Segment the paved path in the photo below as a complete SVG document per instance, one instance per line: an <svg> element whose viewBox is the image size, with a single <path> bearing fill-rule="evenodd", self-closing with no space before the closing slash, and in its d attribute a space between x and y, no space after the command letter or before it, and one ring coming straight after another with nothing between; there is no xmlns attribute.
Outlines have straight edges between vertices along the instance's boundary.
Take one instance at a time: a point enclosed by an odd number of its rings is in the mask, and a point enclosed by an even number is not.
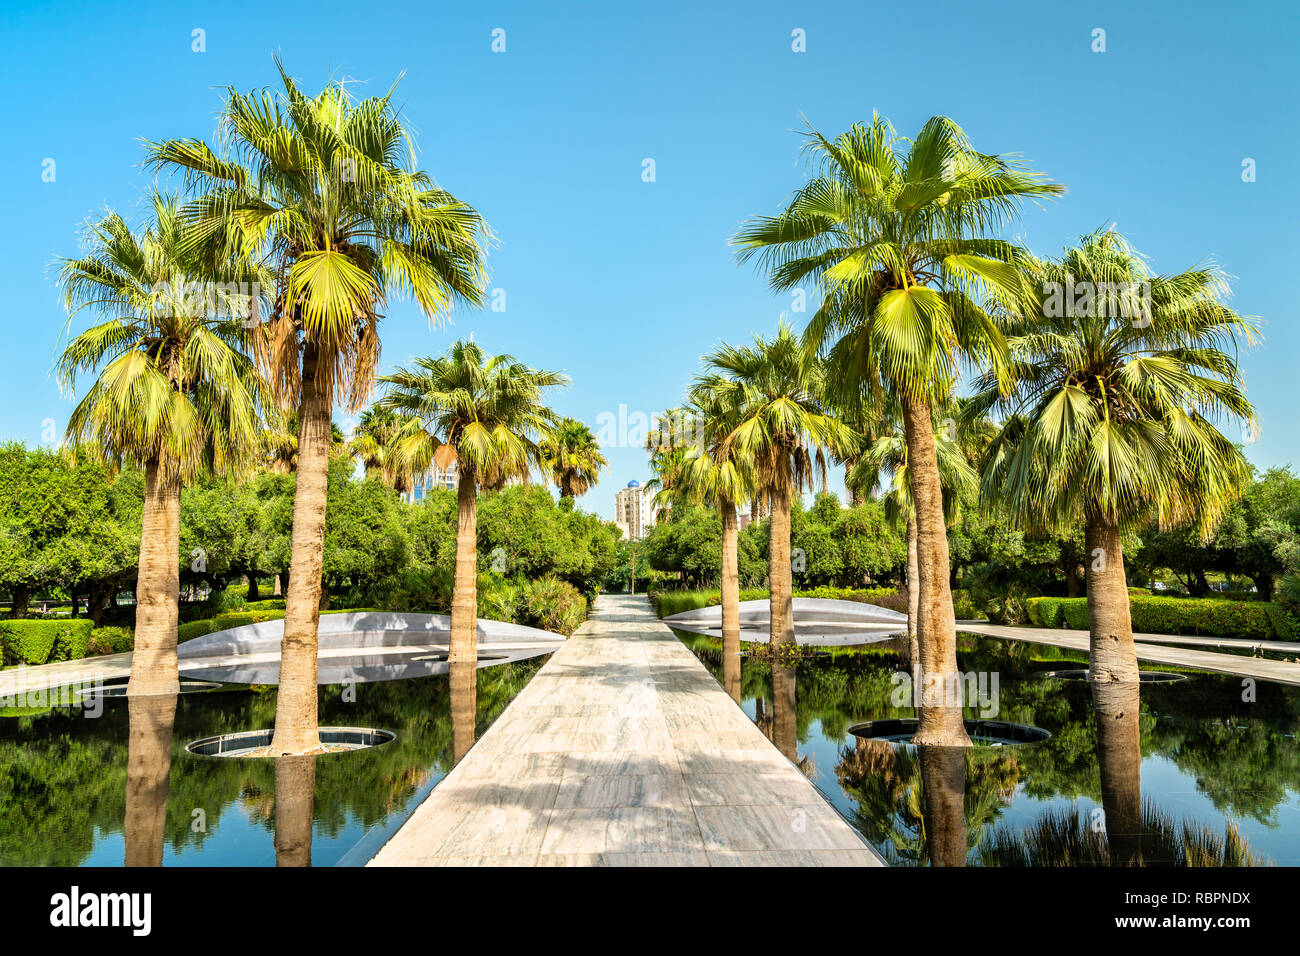
<svg viewBox="0 0 1300 956"><path fill-rule="evenodd" d="M1158 646L1146 642L1154 638L1169 639L1167 635L1134 634L1137 658L1145 661L1175 665L1217 673L1243 676L1300 686L1300 664L1183 648ZM1088 631L999 625L960 623L958 631L1051 645L1087 652L1089 648ZM1300 644L1288 644L1285 649L1295 651L1300 657ZM1242 646L1253 647L1260 642L1237 642ZM1182 641L1193 641L1193 638L1177 638ZM1215 639L1221 646L1226 639Z"/></svg>
<svg viewBox="0 0 1300 956"><path fill-rule="evenodd" d="M553 655L493 725L370 862L375 865L880 865L881 861L800 772L770 742L693 655L652 613L644 597L601 595L590 620Z"/></svg>

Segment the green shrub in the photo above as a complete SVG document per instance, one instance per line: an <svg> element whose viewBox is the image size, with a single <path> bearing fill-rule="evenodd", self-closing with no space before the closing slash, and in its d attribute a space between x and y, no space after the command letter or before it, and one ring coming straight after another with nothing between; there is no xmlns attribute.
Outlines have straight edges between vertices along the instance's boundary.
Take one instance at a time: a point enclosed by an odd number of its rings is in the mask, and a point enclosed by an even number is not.
<svg viewBox="0 0 1300 956"><path fill-rule="evenodd" d="M91 631L89 644L86 651L86 656L95 656L133 651L133 632L131 628L114 626L96 628Z"/></svg>
<svg viewBox="0 0 1300 956"><path fill-rule="evenodd" d="M286 601L280 598L250 602L246 602L240 610L250 611L283 610L286 608Z"/></svg>
<svg viewBox="0 0 1300 956"><path fill-rule="evenodd" d="M0 621L0 645L3 651L3 660L6 665L26 664L35 665L84 657L86 648L89 643L92 624L88 618L67 618L54 620L14 619Z"/></svg>
<svg viewBox="0 0 1300 956"><path fill-rule="evenodd" d="M1300 621L1281 605L1256 601L1231 601L1214 598L1198 599L1135 595L1129 599L1132 627L1135 633L1212 636L1259 640L1275 639L1300 640ZM1036 597L1026 602L1031 623L1041 627L1059 627L1087 630L1089 626L1087 598Z"/></svg>
<svg viewBox="0 0 1300 956"><path fill-rule="evenodd" d="M587 601L573 584L552 577L547 577L524 584L519 603L519 623L540 628L547 631L571 636L586 619Z"/></svg>

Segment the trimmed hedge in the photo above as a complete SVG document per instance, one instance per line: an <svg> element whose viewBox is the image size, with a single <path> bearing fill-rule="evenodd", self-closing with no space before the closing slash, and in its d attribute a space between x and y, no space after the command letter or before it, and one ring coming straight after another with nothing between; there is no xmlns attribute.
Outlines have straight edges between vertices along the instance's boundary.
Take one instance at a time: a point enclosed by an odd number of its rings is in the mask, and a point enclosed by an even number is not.
<svg viewBox="0 0 1300 956"><path fill-rule="evenodd" d="M285 610L287 602L283 599L268 599L254 602L246 602L241 610L253 612L271 610Z"/></svg>
<svg viewBox="0 0 1300 956"><path fill-rule="evenodd" d="M1133 631L1139 633L1233 637L1257 640L1300 640L1300 622L1281 605L1255 601L1134 596L1129 599ZM1034 597L1026 602L1030 622L1039 627L1087 630L1089 625L1087 598Z"/></svg>
<svg viewBox="0 0 1300 956"><path fill-rule="evenodd" d="M68 618L52 620L18 619L0 620L0 644L5 665L29 664L35 665L84 657L91 638L92 624L89 618Z"/></svg>

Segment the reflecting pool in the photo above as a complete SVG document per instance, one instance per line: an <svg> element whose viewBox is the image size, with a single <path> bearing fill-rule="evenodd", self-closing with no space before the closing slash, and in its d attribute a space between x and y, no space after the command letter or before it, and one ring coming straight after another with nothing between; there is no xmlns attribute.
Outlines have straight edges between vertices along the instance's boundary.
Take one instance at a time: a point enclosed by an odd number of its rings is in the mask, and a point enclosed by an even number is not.
<svg viewBox="0 0 1300 956"><path fill-rule="evenodd" d="M1086 666L1086 655L1039 645L964 635L959 644L959 669L968 675L996 675L995 713L988 713L988 700L967 698L966 716L1040 727L1051 735L1037 742L958 749L915 746L856 736L850 729L866 722L915 717L896 676L908 669L901 645L841 648L789 667L744 657L738 665L723 660L720 640L677 632L780 750L799 765L824 795L892 865L1065 865L1300 864L1300 688L1183 670L1186 680L1147 683L1125 689L1095 690L1089 682L1048 676L1047 672Z"/></svg>
<svg viewBox="0 0 1300 956"><path fill-rule="evenodd" d="M98 718L80 706L0 710L0 865L121 865L288 866L361 864L370 858L546 661L541 657L477 669L470 663L441 676L319 687L320 725L391 730L397 738L381 746L314 757L250 759L199 756L185 751L186 743L205 737L274 726L275 687L226 687L164 698L103 697Z"/></svg>

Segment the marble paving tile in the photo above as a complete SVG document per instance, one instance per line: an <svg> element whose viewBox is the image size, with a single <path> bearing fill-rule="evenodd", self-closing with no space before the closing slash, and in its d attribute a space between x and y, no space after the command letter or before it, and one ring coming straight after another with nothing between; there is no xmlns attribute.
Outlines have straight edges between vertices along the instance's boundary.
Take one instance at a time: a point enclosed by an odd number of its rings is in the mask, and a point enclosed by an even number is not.
<svg viewBox="0 0 1300 956"><path fill-rule="evenodd" d="M587 853L638 853L676 851L703 851L705 847L693 813L688 809L647 807L618 808L586 808L555 810L551 812L541 850L542 854Z"/></svg>

